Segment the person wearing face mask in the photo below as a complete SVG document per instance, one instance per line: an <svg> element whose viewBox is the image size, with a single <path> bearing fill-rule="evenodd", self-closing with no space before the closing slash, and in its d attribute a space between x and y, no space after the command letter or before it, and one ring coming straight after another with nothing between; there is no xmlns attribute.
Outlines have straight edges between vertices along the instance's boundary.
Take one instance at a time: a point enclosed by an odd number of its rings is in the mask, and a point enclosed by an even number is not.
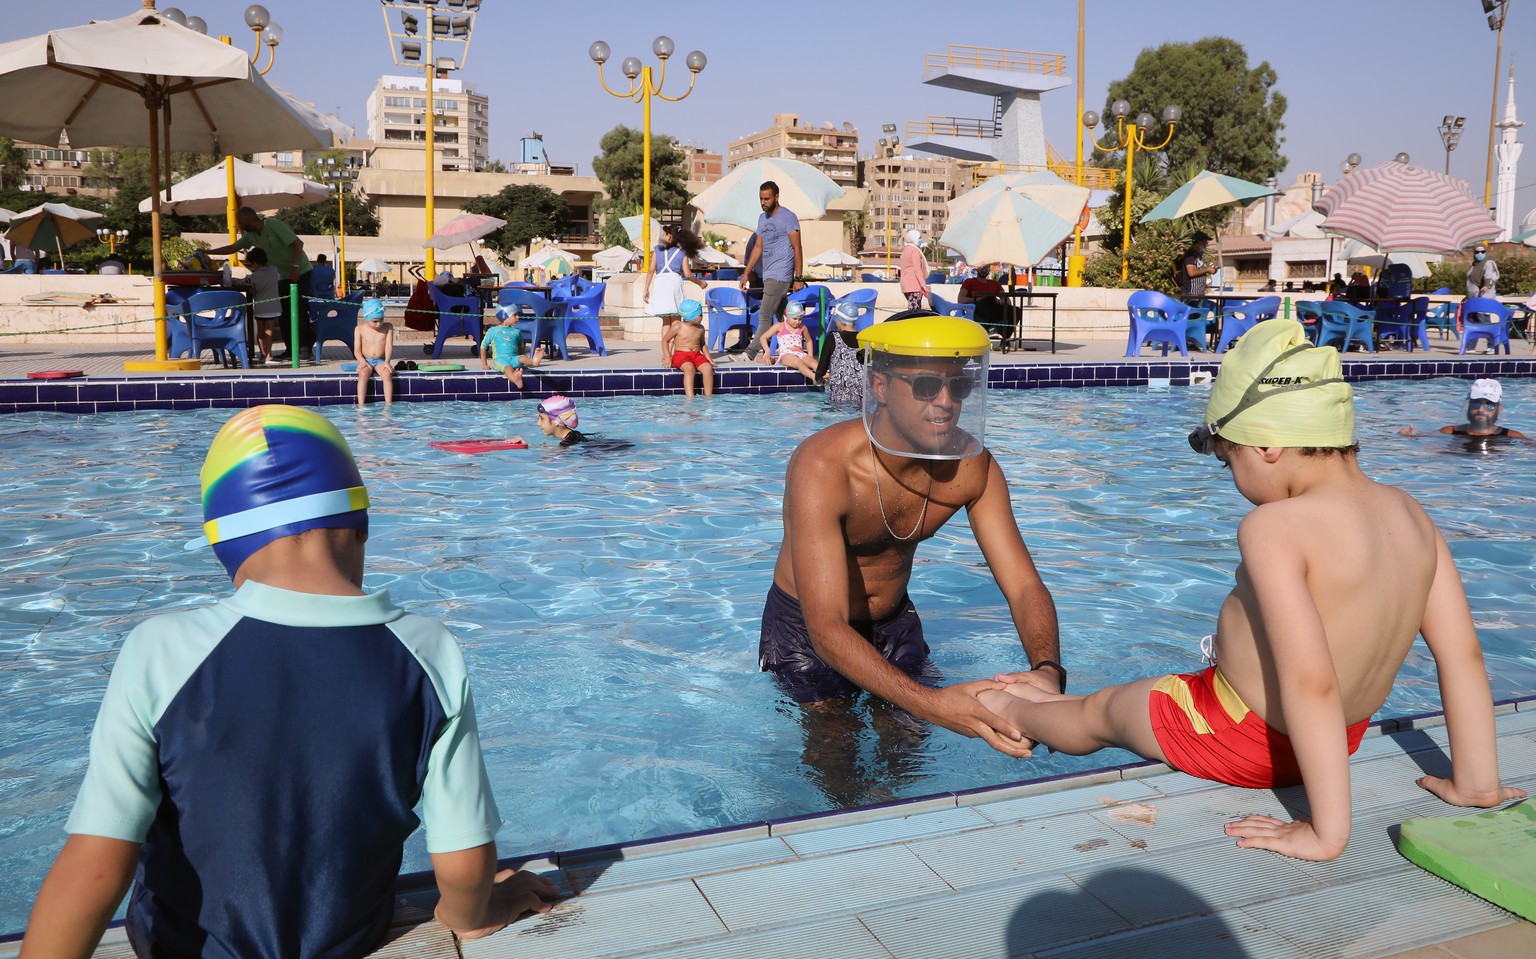
<svg viewBox="0 0 1536 959"><path fill-rule="evenodd" d="M1496 297L1496 283L1500 276L1496 263L1487 257L1486 245L1478 244L1474 249L1473 262L1466 275L1466 288L1468 297Z"/></svg>

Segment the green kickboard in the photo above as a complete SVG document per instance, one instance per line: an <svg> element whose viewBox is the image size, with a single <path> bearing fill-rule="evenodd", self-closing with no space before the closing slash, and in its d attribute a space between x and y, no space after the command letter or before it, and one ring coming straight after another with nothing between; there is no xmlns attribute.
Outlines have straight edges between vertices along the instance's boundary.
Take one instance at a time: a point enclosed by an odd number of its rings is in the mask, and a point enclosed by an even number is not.
<svg viewBox="0 0 1536 959"><path fill-rule="evenodd" d="M418 365L417 370L424 372L452 372L463 371L464 367L460 364L424 364Z"/></svg>
<svg viewBox="0 0 1536 959"><path fill-rule="evenodd" d="M1404 857L1424 869L1476 895L1530 921L1536 921L1536 803L1523 802L1508 808L1469 816L1406 820L1401 827L1399 850Z"/></svg>

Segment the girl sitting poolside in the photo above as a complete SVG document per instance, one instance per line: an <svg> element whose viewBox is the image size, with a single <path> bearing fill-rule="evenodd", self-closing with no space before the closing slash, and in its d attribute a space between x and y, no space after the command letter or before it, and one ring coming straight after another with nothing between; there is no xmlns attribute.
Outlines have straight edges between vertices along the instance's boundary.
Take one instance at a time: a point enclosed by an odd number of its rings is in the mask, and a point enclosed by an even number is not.
<svg viewBox="0 0 1536 959"><path fill-rule="evenodd" d="M808 333L803 323L804 303L790 300L785 309L785 319L767 328L761 335L763 350L760 362L771 365L775 362L772 352L771 343L773 337L777 335L779 350L778 363L797 370L811 383L816 379L815 362L808 350Z"/></svg>

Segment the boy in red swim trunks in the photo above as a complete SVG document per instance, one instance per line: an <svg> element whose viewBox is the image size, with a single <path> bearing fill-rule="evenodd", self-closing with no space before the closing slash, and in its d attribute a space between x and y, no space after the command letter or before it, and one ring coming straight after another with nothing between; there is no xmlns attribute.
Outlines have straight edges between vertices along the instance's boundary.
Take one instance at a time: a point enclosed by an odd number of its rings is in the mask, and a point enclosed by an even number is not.
<svg viewBox="0 0 1536 959"><path fill-rule="evenodd" d="M1220 608L1212 666L1200 673L1146 679L1080 696L1060 695L999 675L1008 687L978 694L983 705L1011 721L1030 738L1067 753L1084 754L1109 746L1125 748L1202 778L1256 788L1304 784L1313 819L1291 822L1254 814L1224 827L1243 847L1268 849L1301 859L1330 860L1344 852L1352 823L1348 756L1357 748L1371 716L1383 704L1416 637L1422 634L1436 664L1453 756L1452 778L1422 777L1418 784L1452 805L1490 807L1526 794L1500 784L1490 688L1463 585L1445 541L1421 506L1405 493L1370 480L1357 465L1351 388L1344 382L1337 350L1310 347L1299 323L1259 323L1222 362L1202 426L1190 435L1191 446L1229 468L1238 491L1255 506L1237 529L1241 558L1234 588Z"/></svg>
<svg viewBox="0 0 1536 959"><path fill-rule="evenodd" d="M702 304L692 299L682 301L679 306L679 314L683 322L670 324L663 335L662 348L664 357L671 367L682 372L685 395L692 398L695 394L694 376L697 371L701 376L705 396L712 396L714 391L712 360L706 340L707 336L702 321L703 313Z"/></svg>

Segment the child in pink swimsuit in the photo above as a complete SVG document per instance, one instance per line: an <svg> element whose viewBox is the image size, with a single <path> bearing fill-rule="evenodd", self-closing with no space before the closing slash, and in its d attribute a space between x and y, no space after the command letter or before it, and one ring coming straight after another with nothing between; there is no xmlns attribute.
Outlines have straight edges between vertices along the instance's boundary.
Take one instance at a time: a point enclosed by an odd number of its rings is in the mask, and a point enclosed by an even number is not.
<svg viewBox="0 0 1536 959"><path fill-rule="evenodd" d="M810 382L815 382L815 362L807 348L807 331L803 323L804 303L792 300L786 306L784 320L769 327L760 337L764 346L761 362L772 365L774 361L771 338L778 336L778 363L797 370Z"/></svg>

